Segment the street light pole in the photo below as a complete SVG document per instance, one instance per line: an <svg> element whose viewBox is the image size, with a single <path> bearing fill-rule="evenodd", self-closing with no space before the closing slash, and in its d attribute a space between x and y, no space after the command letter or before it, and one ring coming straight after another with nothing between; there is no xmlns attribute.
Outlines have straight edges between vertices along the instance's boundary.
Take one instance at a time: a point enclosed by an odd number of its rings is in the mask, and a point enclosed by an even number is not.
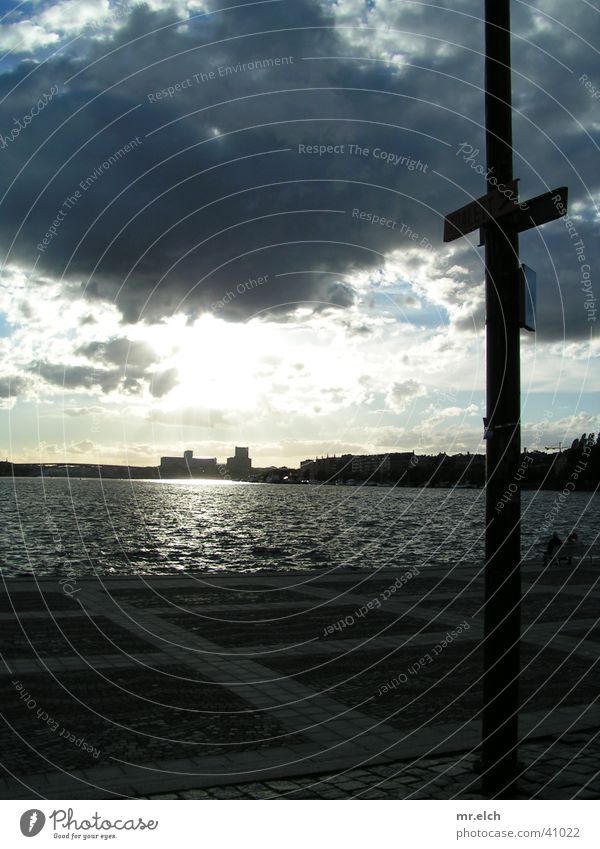
<svg viewBox="0 0 600 849"><path fill-rule="evenodd" d="M520 487L517 475L520 459L520 362L518 233L506 217L486 223L484 230L485 249L487 422L486 457L486 554L485 577L482 778L484 794L492 798L510 798L515 792L517 769L520 650ZM499 185L513 181L510 21L510 0L485 0L485 106L487 162L488 174L495 176Z"/></svg>
<svg viewBox="0 0 600 849"><path fill-rule="evenodd" d="M485 0L485 109L488 193L445 216L444 243L456 240L479 228L485 248L486 346L486 523L482 753L483 792L490 798L509 798L515 793L518 770L518 716L519 706L521 578L520 573L520 328L535 330L535 316L527 313L525 294L527 285L535 283L524 267L520 274L518 234L567 215L568 188L563 185L520 204L513 175L510 21L510 0Z"/></svg>

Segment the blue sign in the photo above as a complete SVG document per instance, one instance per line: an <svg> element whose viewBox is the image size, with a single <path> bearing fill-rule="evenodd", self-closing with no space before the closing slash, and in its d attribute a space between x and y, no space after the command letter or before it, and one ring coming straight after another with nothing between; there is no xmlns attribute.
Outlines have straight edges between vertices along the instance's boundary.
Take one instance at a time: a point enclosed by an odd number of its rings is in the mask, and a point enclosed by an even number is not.
<svg viewBox="0 0 600 849"><path fill-rule="evenodd" d="M536 283L537 279L535 271L523 263L520 270L520 326L528 331L535 332L536 328Z"/></svg>

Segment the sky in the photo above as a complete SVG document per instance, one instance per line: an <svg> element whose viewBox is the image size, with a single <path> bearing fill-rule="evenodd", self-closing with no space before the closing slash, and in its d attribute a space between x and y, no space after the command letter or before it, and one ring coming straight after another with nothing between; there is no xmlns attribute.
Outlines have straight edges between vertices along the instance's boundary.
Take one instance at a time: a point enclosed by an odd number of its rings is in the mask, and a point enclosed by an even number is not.
<svg viewBox="0 0 600 849"><path fill-rule="evenodd" d="M482 418L485 413L484 266L477 233L444 245L443 215L485 193L482 0L427 3L400 0L264 0L242 3L149 0L145 3L98 0L0 2L0 460L157 464L161 455L184 452L226 459L237 445L248 445L255 465L297 465L303 458L344 453L484 451ZM544 449L600 429L597 305L600 290L599 265L600 11L596 2L512 1L515 172L522 201L563 185L569 188L569 216L520 235L521 260L537 273L537 332L521 331L523 446Z"/></svg>

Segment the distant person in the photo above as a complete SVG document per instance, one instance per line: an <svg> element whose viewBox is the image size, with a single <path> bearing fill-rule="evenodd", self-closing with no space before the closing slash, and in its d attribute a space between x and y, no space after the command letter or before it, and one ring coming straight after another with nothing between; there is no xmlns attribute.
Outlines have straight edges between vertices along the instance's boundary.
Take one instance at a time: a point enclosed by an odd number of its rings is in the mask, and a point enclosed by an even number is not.
<svg viewBox="0 0 600 849"><path fill-rule="evenodd" d="M554 532L547 545L546 552L544 556L544 565L546 565L553 559L556 552L558 550L563 546L563 542L556 532Z"/></svg>
<svg viewBox="0 0 600 849"><path fill-rule="evenodd" d="M571 566L572 560L573 550L576 546L578 542L578 534L575 532L571 532L567 538L565 545L565 550L568 556L567 560L567 564Z"/></svg>

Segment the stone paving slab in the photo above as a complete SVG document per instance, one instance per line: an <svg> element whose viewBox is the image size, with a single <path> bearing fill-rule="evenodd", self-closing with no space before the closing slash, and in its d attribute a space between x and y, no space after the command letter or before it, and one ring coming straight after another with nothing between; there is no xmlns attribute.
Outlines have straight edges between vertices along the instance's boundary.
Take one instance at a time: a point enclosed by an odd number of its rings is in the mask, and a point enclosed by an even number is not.
<svg viewBox="0 0 600 849"><path fill-rule="evenodd" d="M476 793L478 779L473 767L480 736L480 650L483 583L479 571L461 569L425 570L398 584L400 570L341 570L304 573L134 576L77 579L77 595L67 596L53 579L8 578L0 592L0 628L15 639L4 642L0 676L2 713L0 798L82 798L196 794L200 798L267 798L289 791L294 798L408 798L409 794L430 793L439 798ZM529 762L522 792L562 793L564 798L596 791L597 747L593 737L600 725L597 703L597 655L598 574L590 567L544 569L533 563L524 565L522 750ZM422 660L462 621L469 625L428 663ZM389 679L404 673L409 685L377 693ZM581 743L579 756L561 740L566 736ZM14 682L36 703L29 708ZM457 785L456 770L470 777ZM536 745L544 757L532 758ZM563 778L547 781L552 771Z"/></svg>

